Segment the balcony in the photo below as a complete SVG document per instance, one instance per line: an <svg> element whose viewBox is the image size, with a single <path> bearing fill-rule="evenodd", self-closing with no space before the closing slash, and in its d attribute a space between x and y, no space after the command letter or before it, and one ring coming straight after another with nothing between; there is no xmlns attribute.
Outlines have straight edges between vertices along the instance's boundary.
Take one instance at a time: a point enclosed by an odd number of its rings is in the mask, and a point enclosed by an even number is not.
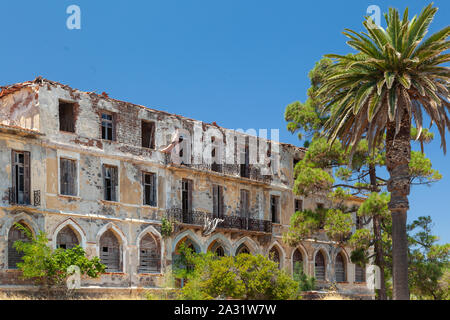
<svg viewBox="0 0 450 320"><path fill-rule="evenodd" d="M15 189L10 187L9 189L8 187L8 197L9 203L10 205L23 206L28 206L32 205L37 207L41 205L41 191L39 190L34 190L33 193L33 202L31 202L31 197L30 195L28 200L26 196L22 195L16 194Z"/></svg>
<svg viewBox="0 0 450 320"><path fill-rule="evenodd" d="M222 229L233 229L257 232L270 233L272 232L272 221L251 218L247 218L238 216L229 216L227 215L222 218L224 221L218 224L217 228ZM196 211L187 212L183 212L181 208L171 208L173 209L168 209L166 215L168 219L180 223L197 226L203 226L205 221L205 217L213 218L211 213Z"/></svg>
<svg viewBox="0 0 450 320"><path fill-rule="evenodd" d="M183 164L177 164L173 163L171 159L170 154L165 154L165 165L169 165L182 167L189 168L196 170L205 171L209 172L222 174L227 176L241 178L261 182L266 184L270 184L272 180L272 175L262 175L260 168L254 165L248 165L245 169L239 164Z"/></svg>

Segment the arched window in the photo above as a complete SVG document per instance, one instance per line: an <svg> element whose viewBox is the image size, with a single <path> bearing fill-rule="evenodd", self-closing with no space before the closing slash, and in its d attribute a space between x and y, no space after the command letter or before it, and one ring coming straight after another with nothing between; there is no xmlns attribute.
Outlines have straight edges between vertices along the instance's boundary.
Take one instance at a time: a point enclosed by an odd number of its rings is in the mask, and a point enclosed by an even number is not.
<svg viewBox="0 0 450 320"><path fill-rule="evenodd" d="M160 267L161 255L160 250L159 243L151 234L147 234L141 239L140 246L140 256L139 269L139 273L145 273L160 272Z"/></svg>
<svg viewBox="0 0 450 320"><path fill-rule="evenodd" d="M241 244L236 251L236 255L243 254L250 254L250 250L248 248L245 244Z"/></svg>
<svg viewBox="0 0 450 320"><path fill-rule="evenodd" d="M100 241L100 257L101 261L106 267L106 272L121 272L120 257L120 245L119 241L113 231L108 230L101 236Z"/></svg>
<svg viewBox="0 0 450 320"><path fill-rule="evenodd" d="M299 249L297 249L294 251L293 258L292 262L293 264L293 273L303 273L303 257Z"/></svg>
<svg viewBox="0 0 450 320"><path fill-rule="evenodd" d="M362 267L356 264L355 267L355 282L365 282L365 276L366 270L365 272L365 267Z"/></svg>
<svg viewBox="0 0 450 320"><path fill-rule="evenodd" d="M73 229L69 226L65 226L62 230L60 230L57 236L57 248L68 249L74 248L75 246L79 245L79 241L77 236Z"/></svg>
<svg viewBox="0 0 450 320"><path fill-rule="evenodd" d="M320 281L325 281L325 270L326 272L325 263L325 259L322 252L320 251L318 251L315 258L315 278Z"/></svg>
<svg viewBox="0 0 450 320"><path fill-rule="evenodd" d="M219 246L218 246L215 251L215 253L218 257L222 257L226 255L225 254L223 247Z"/></svg>
<svg viewBox="0 0 450 320"><path fill-rule="evenodd" d="M335 266L335 270L336 282L345 282L346 280L345 264L343 255L344 254L340 253L336 256Z"/></svg>
<svg viewBox="0 0 450 320"><path fill-rule="evenodd" d="M277 263L278 264L278 268L280 268L280 255L278 250L274 245L269 252L269 259Z"/></svg>
<svg viewBox="0 0 450 320"><path fill-rule="evenodd" d="M15 241L18 241L29 242L30 240L27 236L25 232L21 230L14 225L9 231L8 236L8 268L11 269L17 269L17 263L22 262L23 252L18 252L13 246ZM25 227L29 232L31 230L22 223L20 224Z"/></svg>

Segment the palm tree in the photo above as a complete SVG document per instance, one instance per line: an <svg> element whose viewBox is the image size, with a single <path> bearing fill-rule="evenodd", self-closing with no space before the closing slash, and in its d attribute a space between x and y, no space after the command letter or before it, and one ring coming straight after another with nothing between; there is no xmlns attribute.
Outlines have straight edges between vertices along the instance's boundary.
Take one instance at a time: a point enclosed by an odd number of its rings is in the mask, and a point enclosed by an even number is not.
<svg viewBox="0 0 450 320"><path fill-rule="evenodd" d="M367 138L371 151L382 139L386 139L386 165L390 175L388 189L391 193L389 208L392 216L393 270L394 299L409 299L406 222L409 206L410 180L408 170L411 151L410 138L412 118L417 129L417 140L422 136L423 110L437 127L441 137L441 147L446 154L445 130L450 130L450 121L446 112L450 112L449 91L450 68L441 65L450 61L450 54L443 54L450 46L448 39L450 32L449 26L423 40L437 10L430 4L422 10L419 16L409 20L407 8L401 20L397 10L391 8L385 16L387 24L386 30L373 24L369 17L362 23L368 32L358 33L348 29L343 33L349 38L348 45L357 50L356 54L346 56L336 55L326 55L336 60L330 69L320 93L327 97L323 112L331 115L325 125L325 132L331 142L339 138L345 147L352 150L351 154L362 138Z"/></svg>

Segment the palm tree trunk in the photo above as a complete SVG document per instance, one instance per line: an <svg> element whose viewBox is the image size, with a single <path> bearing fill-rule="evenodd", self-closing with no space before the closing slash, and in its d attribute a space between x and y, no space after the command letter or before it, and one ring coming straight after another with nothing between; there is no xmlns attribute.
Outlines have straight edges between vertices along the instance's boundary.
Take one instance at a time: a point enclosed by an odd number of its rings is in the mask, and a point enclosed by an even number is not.
<svg viewBox="0 0 450 320"><path fill-rule="evenodd" d="M384 269L385 265L384 256L381 240L381 228L380 221L381 217L378 215L373 216L373 228L375 240L374 248L375 252L375 264L379 267L380 271L380 288L378 294L378 300L387 300L387 296L385 278ZM372 188L372 192L380 192L377 182L375 165L371 164L369 166L369 171L370 183Z"/></svg>
<svg viewBox="0 0 450 320"><path fill-rule="evenodd" d="M408 253L406 226L407 216L407 211L409 207L408 197L410 189L409 165L411 154L410 136L411 124L411 120L410 116L403 105L399 103L398 108L404 108L405 112L401 120L400 131L395 136L395 121L388 123L386 138L386 163L390 176L388 183L388 190L391 194L391 199L388 206L392 216L392 240L393 246L392 250L393 258L393 296L394 300L409 300L408 273Z"/></svg>

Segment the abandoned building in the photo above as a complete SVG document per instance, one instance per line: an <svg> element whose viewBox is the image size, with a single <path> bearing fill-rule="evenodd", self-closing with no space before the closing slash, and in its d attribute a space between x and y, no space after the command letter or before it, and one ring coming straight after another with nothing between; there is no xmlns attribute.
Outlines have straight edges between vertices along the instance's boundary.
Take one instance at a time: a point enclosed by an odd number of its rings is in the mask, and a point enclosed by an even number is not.
<svg viewBox="0 0 450 320"><path fill-rule="evenodd" d="M288 247L282 240L282 235L289 226L291 215L297 210L327 206L328 201L324 194L305 198L292 194L294 164L303 157L305 149L282 143L276 143L279 166L271 175L262 175L261 164L250 164L244 148L244 163L232 164L192 164L188 162L174 163L164 149L173 143L174 132L181 129L194 135L194 130L205 130L212 128L226 134L235 131L180 116L113 99L104 93L83 92L49 80L38 78L33 81L2 87L0 94L0 285L24 284L16 265L22 258L12 245L18 239L27 240L26 236L14 226L19 221L34 234L45 230L52 248L70 248L80 244L90 257L98 255L107 267L106 273L95 279L83 279L82 286L115 287L161 287L164 272L170 268L180 243L186 242L198 252L212 251L220 255L234 255L244 252L269 256L278 262L281 267L292 273L294 263L300 262L306 274L315 276L319 285L325 286L335 282L340 292L372 298L374 293L367 287L365 270L350 262L350 249L338 246L328 240L324 234L317 240L308 240L296 247ZM176 223L172 234L162 234L161 228L164 217ZM205 217L221 219L211 232L205 233ZM234 144L235 140L223 139L226 145Z"/></svg>

